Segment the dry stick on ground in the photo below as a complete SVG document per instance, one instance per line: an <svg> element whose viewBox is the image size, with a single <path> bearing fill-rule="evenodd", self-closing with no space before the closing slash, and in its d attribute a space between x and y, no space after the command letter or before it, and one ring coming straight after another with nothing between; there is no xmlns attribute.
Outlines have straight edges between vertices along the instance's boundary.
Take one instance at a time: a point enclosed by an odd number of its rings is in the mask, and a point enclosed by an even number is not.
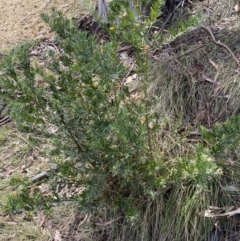
<svg viewBox="0 0 240 241"><path fill-rule="evenodd" d="M41 173L36 175L30 179L32 182L36 182L43 179L44 178L45 178L49 177L49 173L46 171L45 171Z"/></svg>
<svg viewBox="0 0 240 241"><path fill-rule="evenodd" d="M0 126L7 124L7 123L12 121L12 119L8 116L4 116L6 117L0 117ZM2 114L2 112L5 108L7 106L5 103L0 109L0 114Z"/></svg>
<svg viewBox="0 0 240 241"><path fill-rule="evenodd" d="M3 118L0 120L0 126L7 124L7 123L12 121L13 120L9 117L7 116Z"/></svg>
<svg viewBox="0 0 240 241"><path fill-rule="evenodd" d="M224 48L228 51L235 61L237 64L239 68L240 66L240 61L238 59L231 50L228 46L220 42L219 40L217 41L214 36L210 28L208 27L202 26L200 27L207 31L210 35L214 43Z"/></svg>
<svg viewBox="0 0 240 241"><path fill-rule="evenodd" d="M58 167L59 166L55 165L49 169L38 174L31 178L30 177L30 181L32 181L34 183L41 180L45 178L49 178L52 171L52 173L54 173L58 171Z"/></svg>

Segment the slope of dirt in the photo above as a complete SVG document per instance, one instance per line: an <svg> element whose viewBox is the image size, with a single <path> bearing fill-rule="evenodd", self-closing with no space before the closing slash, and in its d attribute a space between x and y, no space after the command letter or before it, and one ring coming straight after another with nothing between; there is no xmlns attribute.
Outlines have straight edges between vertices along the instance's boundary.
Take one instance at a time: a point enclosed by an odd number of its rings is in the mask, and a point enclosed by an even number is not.
<svg viewBox="0 0 240 241"><path fill-rule="evenodd" d="M42 12L49 12L53 6L60 10L65 14L72 17L79 16L80 12L83 13L88 11L92 1L83 4L82 0L28 0L1 0L0 3L0 53L5 51L11 47L23 41L30 40L38 40L46 38L52 35L49 28L43 21L39 15Z"/></svg>

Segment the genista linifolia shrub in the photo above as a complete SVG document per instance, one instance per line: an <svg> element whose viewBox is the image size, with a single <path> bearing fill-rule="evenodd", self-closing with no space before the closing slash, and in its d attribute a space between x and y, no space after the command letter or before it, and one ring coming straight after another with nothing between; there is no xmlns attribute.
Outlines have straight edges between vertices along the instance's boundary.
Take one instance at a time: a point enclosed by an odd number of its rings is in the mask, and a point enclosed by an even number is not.
<svg viewBox="0 0 240 241"><path fill-rule="evenodd" d="M35 145L47 140L52 158L57 161L58 172L52 175L52 188L66 184L82 187L82 191L75 196L59 196L56 192L53 200L57 201L70 199L76 199L84 206L92 208L102 203L113 201L117 202L134 190L141 193L141 186L148 186L149 174L149 164L152 160L151 148L149 138L152 130L148 129L148 111L147 106L144 102L146 96L139 100L132 100L128 88L121 84L128 71L123 65L118 57L117 50L120 41L110 41L100 45L94 36L90 36L85 32L80 32L73 22L63 17L60 12L53 10L51 15L42 14L43 18L56 33L55 44L60 50L56 52L52 51L43 59L44 65L36 59L29 57L29 53L34 49L34 45L27 43L13 50L1 65L1 87L4 91L9 113L21 131L33 133L32 140ZM139 35L136 30L131 38L133 43L137 41L136 52L140 52ZM119 30L111 28L111 34L115 40ZM144 61L143 66L148 66ZM143 68L139 65L139 71ZM144 58L140 55L139 60Z"/></svg>
<svg viewBox="0 0 240 241"><path fill-rule="evenodd" d="M37 195L23 195L28 189L23 187L27 181L19 182L19 189L14 189L19 192L13 194L5 206L5 210L11 210L20 211L25 208L29 209L50 207L51 203L71 200L75 200L84 208L91 210L100 205L111 205L124 208L129 213L138 213L136 205L138 198L144 201L146 197L154 199L158 194L158 189L187 178L196 183L206 180L206 172L214 175L217 167L205 151L189 157L194 160L190 162L187 157L177 157L167 162L168 157L162 158L156 154L156 146L162 143L154 143L159 122L157 116L149 112L151 100L147 95L148 73L151 66L148 56L149 46L149 29L156 19L162 2L158 1L152 6L149 18L141 22L131 11L125 1L116 1L110 5L108 24L103 23L102 28L108 35L109 41L102 42L85 32L80 32L74 22L63 17L62 13L53 9L51 15L42 14L42 18L55 32L55 48L39 60L30 54L34 49L34 44L26 43L15 49L0 64L0 84L10 114L20 131L32 133L31 138L33 145L44 144L48 147L50 158L57 167L50 175L49 183L52 189L52 196L45 198L39 196L40 192L36 189ZM130 44L134 49L136 64L135 70L138 75L139 85L139 93L138 98L133 98L127 86L123 85L131 67L125 67L118 56L118 48L122 42ZM70 191L72 186L79 191L73 193L62 192L60 187L67 187ZM23 196L28 198L16 205ZM45 205L39 205L44 199Z"/></svg>

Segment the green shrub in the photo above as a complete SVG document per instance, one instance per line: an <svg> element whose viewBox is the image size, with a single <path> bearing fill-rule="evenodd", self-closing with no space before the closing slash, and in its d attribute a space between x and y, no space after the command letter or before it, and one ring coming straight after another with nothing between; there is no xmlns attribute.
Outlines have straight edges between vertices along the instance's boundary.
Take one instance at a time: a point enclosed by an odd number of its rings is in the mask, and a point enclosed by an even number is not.
<svg viewBox="0 0 240 241"><path fill-rule="evenodd" d="M223 163L229 158L233 160L235 160L239 159L240 136L240 115L237 115L230 118L226 122L217 124L213 126L214 127L210 130L209 130L203 127L202 129L203 137L207 147L211 150L211 152L217 159Z"/></svg>
<svg viewBox="0 0 240 241"><path fill-rule="evenodd" d="M150 27L154 21L160 1L153 6L150 19L140 24L129 11L124 15L116 0L116 5L111 5L110 28L105 27L112 41L100 45L95 38L79 31L71 21L64 18L60 12L53 10L51 17L43 14L43 18L57 34L55 42L61 50L61 55L50 51L44 62L44 69L37 60L30 60L29 53L34 46L28 43L13 50L0 67L0 82L12 117L16 122L20 130L32 133L32 141L37 144L48 140L51 158L57 163L59 173L52 173L50 182L53 192L52 199L42 197L37 187L31 192L27 187L30 183L18 182L18 192L11 195L3 210L19 212L24 209L29 211L42 208L49 208L53 202L59 202L74 200L85 210L91 210L100 206L111 206L113 213L124 215L129 236L129 240L163 240L165 235L169 235L169 240L182 240L189 237L188 230L195 228L190 236L201 235L196 227L200 222L197 213L210 203L208 189L211 183L218 179L221 172L207 147L200 146L192 149L192 153L175 155L168 154L172 151L162 153L161 139L157 141L157 135L162 122L154 114L150 114L151 97L147 96L148 75L151 65L148 59L149 50L147 35ZM123 65L117 55L117 49L121 40L130 43L135 51L138 75L140 80L139 101L133 99L127 87L121 84L128 71ZM59 194L58 189L64 186L81 188L80 192L73 195ZM168 145L173 149L185 144L185 137L179 137ZM176 232L167 234L170 225L177 227ZM119 16L119 23L114 25L115 17ZM165 134L171 138L172 133ZM160 231L163 236L159 239Z"/></svg>
<svg viewBox="0 0 240 241"><path fill-rule="evenodd" d="M147 128L148 122L146 105L132 100L127 87L121 87L121 81L126 75L126 70L117 56L117 45L114 41L99 45L95 38L79 31L75 25L63 17L61 13L54 10L51 16L43 14L43 19L57 32L56 43L63 52L60 56L51 51L45 61L47 65L45 69L36 61L30 60L29 53L32 48L32 44L26 44L12 51L1 67L1 85L5 92L11 115L21 130L30 132L39 137L51 139L51 155L61 156L62 160L57 163L62 184L81 185L85 188L78 199L88 206L120 199L134 189L138 190L143 184L148 182L148 172L146 167L152 160L151 148L148 140L151 130Z"/></svg>

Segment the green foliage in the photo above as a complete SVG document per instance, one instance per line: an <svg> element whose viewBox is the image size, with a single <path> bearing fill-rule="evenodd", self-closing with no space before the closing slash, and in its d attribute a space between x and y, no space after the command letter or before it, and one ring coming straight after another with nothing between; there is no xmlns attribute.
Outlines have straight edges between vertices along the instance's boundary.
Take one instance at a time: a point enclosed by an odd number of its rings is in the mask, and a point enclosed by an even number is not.
<svg viewBox="0 0 240 241"><path fill-rule="evenodd" d="M200 16L191 16L186 20L182 21L178 21L174 24L171 27L170 25L169 31L171 36L177 36L187 31L187 30L192 28L198 26L201 21L202 20Z"/></svg>
<svg viewBox="0 0 240 241"><path fill-rule="evenodd" d="M113 40L131 44L134 47L135 53L140 54L140 50L147 44L149 44L149 40L147 39L149 36L149 31L152 26L159 16L159 10L165 1L159 0L154 2L151 7L150 12L148 17L142 15L142 10L146 8L150 1L143 0L139 0L135 1L135 8L133 9L129 8L129 2L125 0L121 0L119 1L113 1L110 3L109 18L110 29L109 34Z"/></svg>
<svg viewBox="0 0 240 241"><path fill-rule="evenodd" d="M191 182L193 186L199 186L206 187L213 178L218 176L222 174L222 172L215 162L215 161L211 156L208 150L205 150L199 147L194 155L182 157L168 161L166 165L166 170L163 172L165 175L155 179L161 185L167 186L171 183L176 183L177 181L181 182L185 182L187 180ZM168 168L171 166L171 169Z"/></svg>
<svg viewBox="0 0 240 241"><path fill-rule="evenodd" d="M147 175L145 166L151 161L150 149L147 144L148 133L147 129L146 110L145 106L132 101L128 89L120 87L120 82L127 72L117 56L117 48L116 43L110 42L100 46L94 38L78 31L76 27L63 17L61 13L54 10L52 16L42 15L43 19L57 32L56 44L62 49L63 54L57 55L51 51L47 60L47 67L43 68L35 61L30 61L29 54L32 46L27 44L12 52L1 66L1 85L7 93L6 97L12 117L16 120L21 130L32 132L41 137L46 137L50 139L53 147L52 155L61 155L65 158L58 163L62 183L74 183L84 186L84 190L78 200L89 207L89 203L95 204L120 198L127 192L133 189L139 189L143 182L147 182ZM23 197L23 202L32 199L28 195L25 199L21 192L17 198ZM11 200L6 206L13 207ZM23 193L27 196L27 189Z"/></svg>
<svg viewBox="0 0 240 241"><path fill-rule="evenodd" d="M0 67L0 83L5 93L5 99L8 104L11 115L20 129L34 134L38 139L34 143L40 142L40 137L49 138L52 159L57 160L58 173L51 176L51 185L53 197L49 199L41 196L39 189L31 183L15 180L12 184L17 187L16 192L10 196L2 210L19 212L24 209L30 211L36 209L49 208L53 202L76 200L83 209L92 210L96 207L110 205L114 211L123 211L128 224L134 225L144 218L151 220L149 227L149 233L153 228L160 230L168 226L161 221L161 229L155 213L155 207L160 218L169 215L170 221L175 220L179 230L185 233L192 220L190 215L196 215L195 205L201 195L204 196L210 182L221 175L221 171L216 164L212 156L212 151L218 153L226 139L224 135L229 137L233 129L226 126L223 136L217 127L211 132L203 131L205 139L208 134L209 143L217 142L211 146L211 151L206 147L200 146L195 148L191 154L172 155L168 153L157 153L161 146L161 141L155 141L160 124L155 115L150 114L151 97L147 96L148 73L151 66L148 56L148 41L147 36L150 28L157 17L157 11L162 1L158 1L152 7L149 19L140 23L136 17L129 9L125 1L113 1L109 18L110 26L107 30L112 41L102 44L98 44L95 38L79 31L75 25L69 20L64 18L60 12L53 10L52 15L41 14L43 18L57 34L55 42L61 48L61 55L50 51L45 60L45 68L41 66L37 60L30 59L29 54L33 46L29 44L25 44L18 49L13 50ZM141 98L138 102L132 98L127 87L120 84L128 71L118 58L117 49L120 41L130 43L134 48L138 67L137 72L140 77ZM58 194L58 186L82 187L79 193L70 196ZM177 223L176 214L179 210L186 214L185 220L181 214L181 221ZM174 147L184 145L185 139L175 140ZM163 203L166 210L161 210L159 203L160 197L164 199ZM175 212L174 206L184 204ZM182 203L178 204L178 198L180 194ZM126 13L123 12L122 6L126 7ZM146 204L150 206L147 211ZM180 31L184 31L183 25ZM118 16L118 23L115 22Z"/></svg>
<svg viewBox="0 0 240 241"><path fill-rule="evenodd" d="M232 116L230 119L223 123L214 125L212 129L211 130L205 129L207 128L202 127L202 131L204 140L205 141L207 146L215 157L222 160L222 161L226 161L227 158L231 158L232 160L239 159L240 136L240 115L235 115L237 116Z"/></svg>
<svg viewBox="0 0 240 241"><path fill-rule="evenodd" d="M33 211L40 209L44 209L46 211L50 210L51 204L54 200L48 200L42 196L41 192L36 185L31 185L30 189L28 186L28 181L19 179L13 178L10 182L11 185L16 187L16 191L15 189L9 196L7 201L2 207L3 212L6 212L19 213L25 210L29 212L30 213Z"/></svg>

